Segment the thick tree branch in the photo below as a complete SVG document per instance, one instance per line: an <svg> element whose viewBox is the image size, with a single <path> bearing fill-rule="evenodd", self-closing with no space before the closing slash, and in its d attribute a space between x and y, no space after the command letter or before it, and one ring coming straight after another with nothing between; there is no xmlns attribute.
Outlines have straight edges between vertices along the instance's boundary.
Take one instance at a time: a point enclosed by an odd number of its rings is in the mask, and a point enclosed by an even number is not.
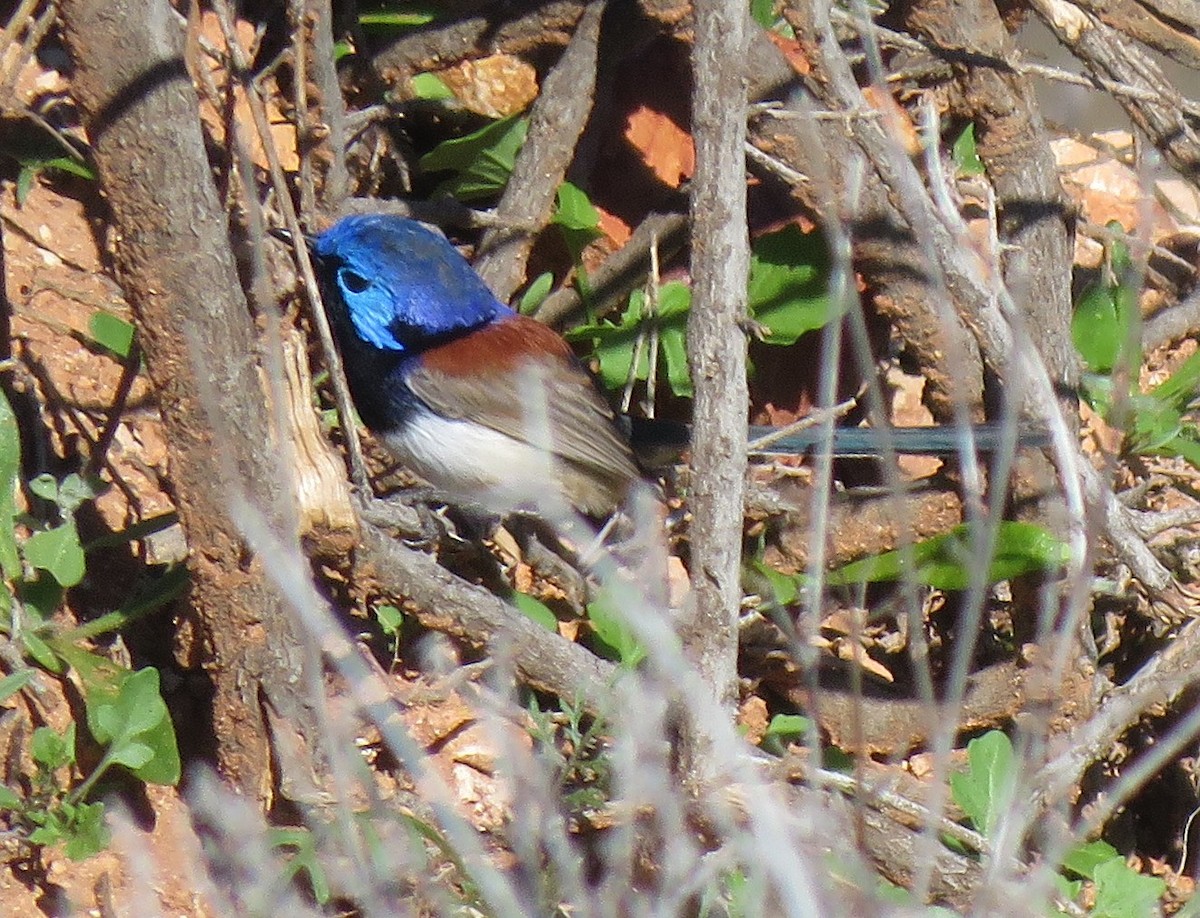
<svg viewBox="0 0 1200 918"><path fill-rule="evenodd" d="M514 54L533 51L544 52L548 46L567 46L587 5L586 0L522 0L511 2L480 3L478 15L436 22L423 29L406 34L379 51L372 60L376 73L402 97L409 92L408 81L415 73L446 68L460 61L499 52Z"/></svg>
<svg viewBox="0 0 1200 918"><path fill-rule="evenodd" d="M545 629L485 589L467 583L440 566L433 557L401 545L390 534L364 521L356 561L362 582L375 582L388 594L406 597L407 607L423 625L478 646L488 644L511 662L518 676L529 685L567 699L580 698L589 711L600 712L610 694L617 667L597 657L584 648Z"/></svg>
<svg viewBox="0 0 1200 918"><path fill-rule="evenodd" d="M273 783L262 701L291 722L302 736L316 737L314 714L297 687L307 687L308 659L260 559L250 558L229 511L229 489L238 488L278 524L286 517L263 391L256 376L254 329L229 246L226 220L213 183L197 112L197 101L183 62L182 33L168 3L67 1L62 8L63 30L75 60L74 93L81 106L117 234L119 278L137 319L138 331L167 432L177 502L191 550L191 603L215 687L214 720L221 770L245 793L265 801Z"/></svg>
<svg viewBox="0 0 1200 918"><path fill-rule="evenodd" d="M524 280L526 262L536 236L549 220L555 194L568 169L592 108L595 85L600 21L608 0L591 0L580 20L572 41L547 78L531 110L527 135L495 215L503 222L520 227L517 231L494 227L485 234L474 267L500 301L507 302Z"/></svg>

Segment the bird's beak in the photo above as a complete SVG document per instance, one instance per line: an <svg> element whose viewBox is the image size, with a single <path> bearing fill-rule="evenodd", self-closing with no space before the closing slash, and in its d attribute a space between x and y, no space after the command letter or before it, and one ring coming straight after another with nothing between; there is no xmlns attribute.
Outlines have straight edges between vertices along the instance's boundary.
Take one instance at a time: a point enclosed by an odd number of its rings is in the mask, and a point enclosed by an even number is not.
<svg viewBox="0 0 1200 918"><path fill-rule="evenodd" d="M270 236L289 245L293 244L293 234L290 230L280 227L270 229L268 232ZM315 236L304 234L302 238L307 248L311 251L316 240Z"/></svg>

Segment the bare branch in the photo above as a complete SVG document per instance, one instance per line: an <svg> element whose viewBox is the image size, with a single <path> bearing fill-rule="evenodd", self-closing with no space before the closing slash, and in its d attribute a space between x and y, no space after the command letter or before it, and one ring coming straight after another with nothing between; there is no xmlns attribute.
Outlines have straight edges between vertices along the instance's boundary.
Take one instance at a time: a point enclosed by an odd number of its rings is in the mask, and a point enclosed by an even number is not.
<svg viewBox="0 0 1200 918"><path fill-rule="evenodd" d="M515 233L497 227L485 233L474 267L500 301L507 302L524 280L526 262L536 234L548 223L555 195L574 156L576 146L591 112L595 85L600 22L608 0L591 0L579 21L573 40L545 81L530 112L528 132L495 215L500 221L520 225L523 231Z"/></svg>
<svg viewBox="0 0 1200 918"><path fill-rule="evenodd" d="M718 703L731 710L736 698L737 618L741 597L740 575L748 393L746 377L747 345L744 330L750 247L746 226L745 138L747 18L742 0L700 0L696 5L696 39L693 51L693 129L696 145L696 171L691 190L693 304L688 323L688 343L696 395L694 411L692 563L694 606L679 627L685 648ZM694 720L681 756L685 776L702 785L711 775L708 751L714 739Z"/></svg>

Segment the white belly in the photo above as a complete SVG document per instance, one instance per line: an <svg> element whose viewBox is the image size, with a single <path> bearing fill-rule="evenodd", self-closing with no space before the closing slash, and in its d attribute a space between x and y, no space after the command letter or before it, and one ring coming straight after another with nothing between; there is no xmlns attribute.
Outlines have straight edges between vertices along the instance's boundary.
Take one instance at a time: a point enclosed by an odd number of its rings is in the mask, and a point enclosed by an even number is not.
<svg viewBox="0 0 1200 918"><path fill-rule="evenodd" d="M397 460L441 491L454 503L479 508L496 515L505 515L516 511L533 512L548 518L556 518L566 509L561 487L549 454L494 430L471 422L446 418L426 411L412 417L402 430L382 436L384 444Z"/></svg>

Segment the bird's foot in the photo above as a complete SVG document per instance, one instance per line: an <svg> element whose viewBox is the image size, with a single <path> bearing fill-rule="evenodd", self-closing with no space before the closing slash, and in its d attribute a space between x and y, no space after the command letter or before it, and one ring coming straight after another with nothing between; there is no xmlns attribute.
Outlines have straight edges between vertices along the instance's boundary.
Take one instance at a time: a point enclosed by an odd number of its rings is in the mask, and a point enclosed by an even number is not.
<svg viewBox="0 0 1200 918"><path fill-rule="evenodd" d="M362 517L369 522L395 531L408 546L419 550L432 551L448 536L455 536L452 523L439 511L429 505L430 494L424 493L427 489L410 489L382 497L367 497L360 505Z"/></svg>

